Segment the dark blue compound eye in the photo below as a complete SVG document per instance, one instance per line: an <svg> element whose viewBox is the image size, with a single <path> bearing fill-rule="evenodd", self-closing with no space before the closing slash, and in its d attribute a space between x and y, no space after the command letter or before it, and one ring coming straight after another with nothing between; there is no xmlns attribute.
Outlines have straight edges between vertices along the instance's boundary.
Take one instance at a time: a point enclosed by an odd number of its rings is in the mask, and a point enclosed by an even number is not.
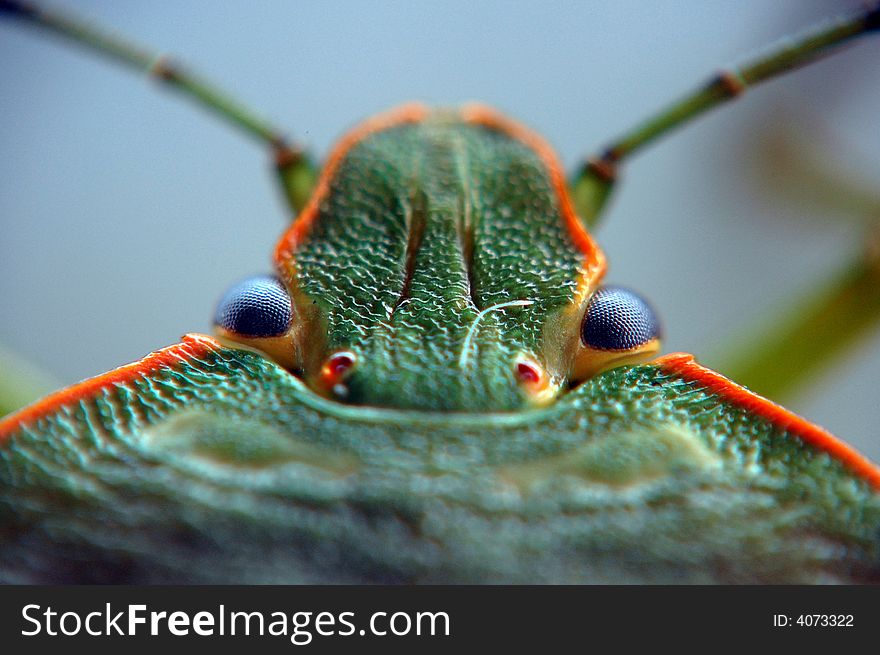
<svg viewBox="0 0 880 655"><path fill-rule="evenodd" d="M616 287L602 287L595 292L588 305L582 328L582 340L585 345L600 350L631 350L643 345L652 340L660 337L660 324L652 308L639 295L627 289Z"/></svg>
<svg viewBox="0 0 880 655"><path fill-rule="evenodd" d="M217 305L214 322L217 326L237 335L248 337L269 337L280 336L288 331L292 318L291 301L286 289L277 278L270 276L256 276L241 281L227 291Z"/></svg>

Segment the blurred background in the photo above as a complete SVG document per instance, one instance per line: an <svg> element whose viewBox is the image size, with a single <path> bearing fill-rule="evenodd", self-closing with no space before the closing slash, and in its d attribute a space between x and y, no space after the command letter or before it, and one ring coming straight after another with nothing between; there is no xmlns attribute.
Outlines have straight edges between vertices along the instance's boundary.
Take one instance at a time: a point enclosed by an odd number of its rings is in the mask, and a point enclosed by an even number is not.
<svg viewBox="0 0 880 655"><path fill-rule="evenodd" d="M0 20L0 300L0 344L65 384L109 369L176 340L185 332L209 332L214 301L233 280L270 269L270 253L287 220L263 149L150 81L16 24ZM537 2L441 1L435 2L208 2L54 1L178 59L233 92L322 156L341 133L365 116L415 98L444 106L477 99L495 106L539 131L556 147L569 170L607 141L723 67L748 60L781 38L859 4L837 0ZM597 237L611 262L609 281L638 289L654 302L665 322L666 351L687 350L709 365L727 343L836 271L865 241L860 219L812 202L798 202L784 170L775 181L779 146L807 147L848 169L867 189L880 189L880 37L759 88L663 141L631 162ZM880 328L812 385L784 403L880 460L880 404L877 391L880 351Z"/></svg>

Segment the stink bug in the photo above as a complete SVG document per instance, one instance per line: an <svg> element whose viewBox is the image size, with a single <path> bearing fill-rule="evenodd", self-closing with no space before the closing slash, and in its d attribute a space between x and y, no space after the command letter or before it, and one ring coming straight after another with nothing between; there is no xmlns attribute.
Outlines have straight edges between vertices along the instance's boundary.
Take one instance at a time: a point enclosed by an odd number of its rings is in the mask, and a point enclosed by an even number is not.
<svg viewBox="0 0 880 655"><path fill-rule="evenodd" d="M3 483L7 538L1 569L6 580L516 581L863 581L876 574L879 473L874 465L830 434L680 355L654 359L660 332L651 306L629 292L602 286L605 259L587 228L609 191L617 162L652 137L652 125L620 142L586 167L569 192L555 156L540 136L480 105L440 111L411 105L367 122L344 138L328 159L309 202L275 247L277 282L264 280L233 289L217 311L217 338L191 336L134 364L63 391L4 420ZM169 63L123 49L123 59L149 67L157 77L205 100L271 144L292 206L302 207L308 171L299 153ZM735 74L717 76L692 100L709 105L822 50L813 40L798 41L788 62L779 53ZM875 10L818 33L831 44L876 28ZM5 2L4 9L70 36L75 30L21 4ZM276 311L252 317L245 309L268 294ZM86 32L87 41L105 50L118 46Z"/></svg>

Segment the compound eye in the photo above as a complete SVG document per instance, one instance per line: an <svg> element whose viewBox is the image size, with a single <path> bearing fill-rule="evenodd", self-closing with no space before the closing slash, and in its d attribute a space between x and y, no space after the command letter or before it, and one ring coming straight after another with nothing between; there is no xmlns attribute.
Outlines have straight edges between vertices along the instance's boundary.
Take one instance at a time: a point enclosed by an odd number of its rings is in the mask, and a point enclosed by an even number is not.
<svg viewBox="0 0 880 655"><path fill-rule="evenodd" d="M232 336L251 338L277 337L285 334L290 328L293 315L291 300L286 289L277 278L270 276L256 276L240 281L228 290L217 305L214 321L216 327Z"/></svg>
<svg viewBox="0 0 880 655"><path fill-rule="evenodd" d="M636 293L624 288L607 286L598 289L588 303L581 327L580 342L572 363L570 382L577 383L618 366L643 363L660 352L660 324L651 306Z"/></svg>
<svg viewBox="0 0 880 655"><path fill-rule="evenodd" d="M583 344L589 348L606 351L631 351L639 348L660 337L660 324L652 308L639 295L628 289L617 287L602 287L596 291L588 305L582 327L581 335Z"/></svg>

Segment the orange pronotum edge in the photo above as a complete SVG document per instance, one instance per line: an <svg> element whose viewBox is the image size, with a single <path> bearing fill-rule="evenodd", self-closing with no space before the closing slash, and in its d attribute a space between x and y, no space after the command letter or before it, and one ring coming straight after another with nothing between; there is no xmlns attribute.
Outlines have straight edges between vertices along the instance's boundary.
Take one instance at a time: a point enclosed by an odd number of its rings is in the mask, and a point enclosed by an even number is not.
<svg viewBox="0 0 880 655"><path fill-rule="evenodd" d="M152 352L140 360L117 368L111 371L83 381L55 392L39 401L11 414L0 421L0 445L21 425L33 422L65 405L71 405L101 389L114 384L124 384L161 369L192 358L201 356L221 347L217 341L205 335L186 334L180 343Z"/></svg>
<svg viewBox="0 0 880 655"><path fill-rule="evenodd" d="M692 355L685 353L671 353L653 361L661 370L678 375L689 381L694 381L725 400L760 416L779 428L791 432L807 444L827 453L840 461L853 472L867 481L876 489L880 489L880 468L859 452L829 432L775 403L739 385L722 375L697 363Z"/></svg>
<svg viewBox="0 0 880 655"><path fill-rule="evenodd" d="M535 151L549 172L564 220L576 247L584 253L584 292L605 273L606 261L604 255L575 213L561 165L554 151L543 138L519 123L484 105L471 104L463 107L460 113L464 121L499 131L512 137ZM329 192L331 182L347 152L358 143L372 134L401 124L422 122L430 113L430 109L421 103L411 103L368 119L346 134L334 148L325 165L308 204L277 244L275 251L275 262L280 269L292 260L295 247L302 241L316 217L321 203Z"/></svg>

